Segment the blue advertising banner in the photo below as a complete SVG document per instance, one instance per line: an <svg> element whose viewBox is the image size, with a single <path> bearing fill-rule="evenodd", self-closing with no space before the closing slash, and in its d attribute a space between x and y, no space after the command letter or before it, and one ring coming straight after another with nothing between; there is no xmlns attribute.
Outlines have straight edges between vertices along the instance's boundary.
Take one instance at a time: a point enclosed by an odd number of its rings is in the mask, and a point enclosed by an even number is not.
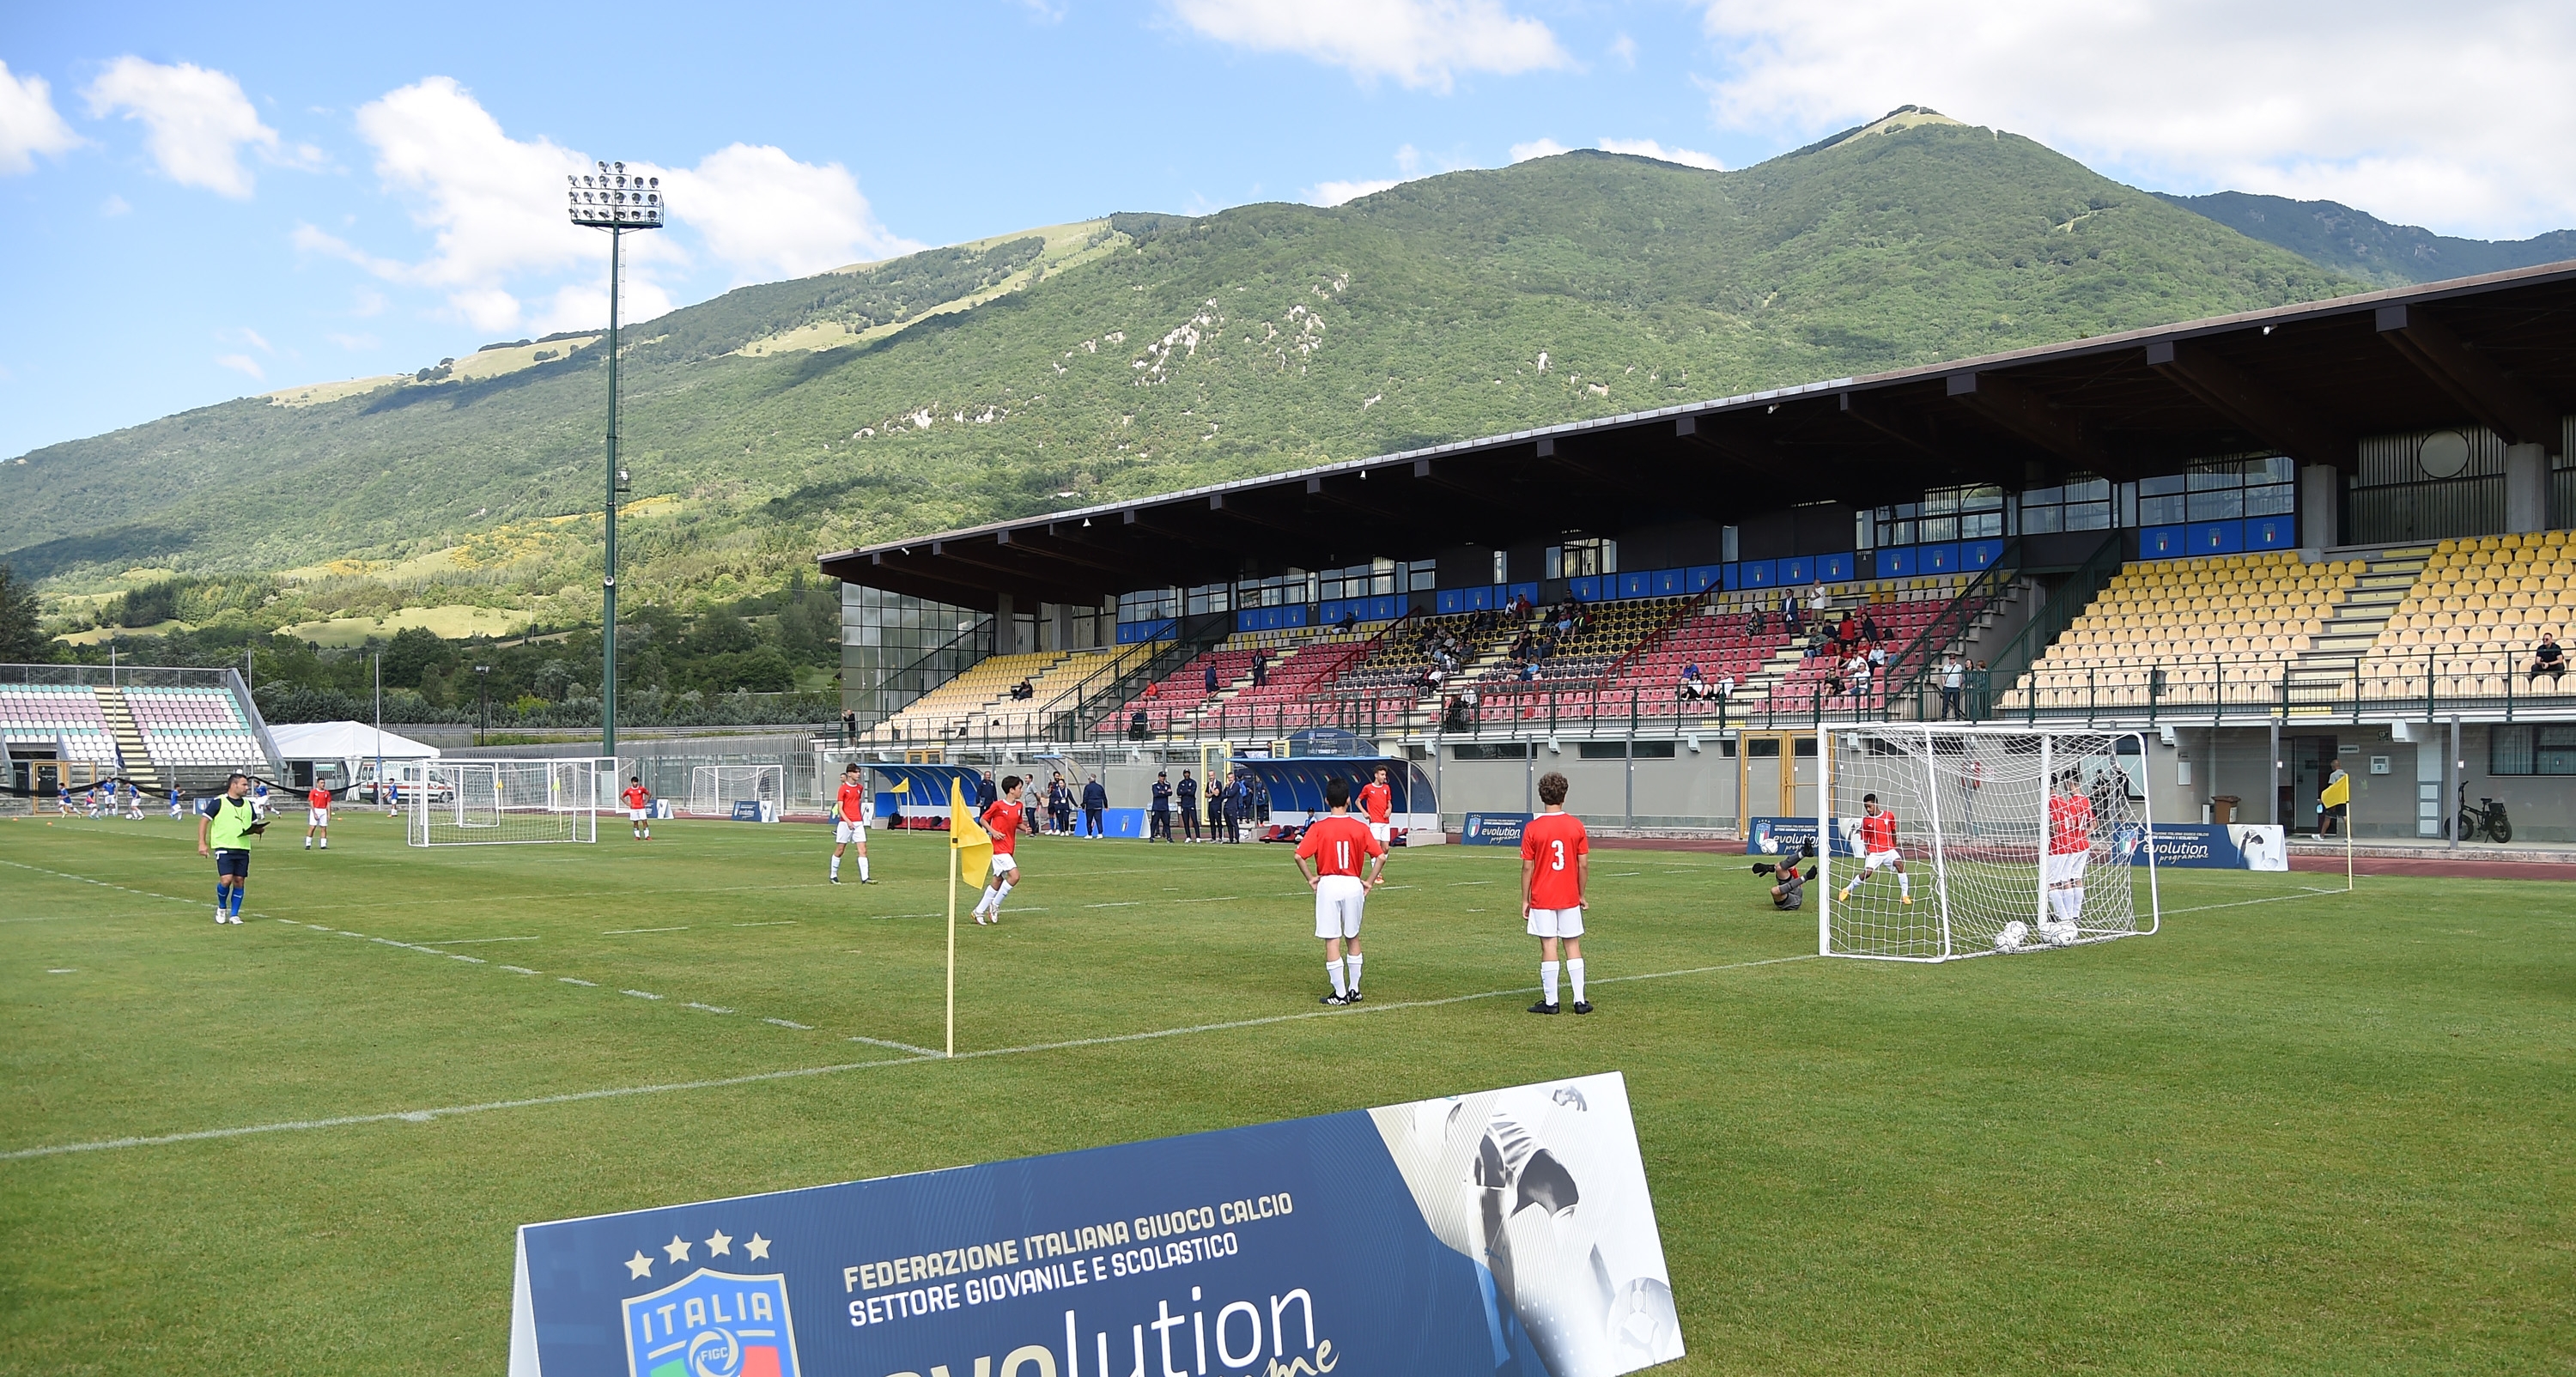
<svg viewBox="0 0 2576 1377"><path fill-rule="evenodd" d="M1817 833L1817 819L1812 816L1800 817L1756 817L1749 820L1746 832L1746 855L1797 854L1814 843ZM1837 828L1838 834L1831 855L1850 856L1849 828Z"/></svg>
<svg viewBox="0 0 2576 1377"><path fill-rule="evenodd" d="M2284 829L2277 825L2231 824L2158 824L2153 829L2155 863L2160 867L2205 868L2283 871L2288 870Z"/></svg>
<svg viewBox="0 0 2576 1377"><path fill-rule="evenodd" d="M1533 815L1526 813L1467 813L1462 823L1462 844L1520 847L1523 831Z"/></svg>
<svg viewBox="0 0 2576 1377"><path fill-rule="evenodd" d="M510 1377L1130 1377L1136 1373L1311 1377L1335 1371L1469 1377L1615 1377L1685 1354L1622 1076L1612 1074L1037 1158L521 1227L515 1280Z"/></svg>

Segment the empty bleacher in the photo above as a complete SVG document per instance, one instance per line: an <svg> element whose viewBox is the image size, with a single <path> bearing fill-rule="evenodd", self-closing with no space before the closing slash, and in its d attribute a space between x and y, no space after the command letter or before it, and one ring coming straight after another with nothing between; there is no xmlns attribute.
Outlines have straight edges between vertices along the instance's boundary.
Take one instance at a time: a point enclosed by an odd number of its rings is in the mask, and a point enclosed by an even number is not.
<svg viewBox="0 0 2576 1377"><path fill-rule="evenodd" d="M109 724L96 692L87 686L0 686L0 734L5 734L7 745L22 754L51 747L57 759L90 762L106 773L120 768L120 759Z"/></svg>
<svg viewBox="0 0 2576 1377"><path fill-rule="evenodd" d="M2416 579L2370 645L2359 669L2365 698L2417 698L2430 690L2440 697L2499 697L2508 694L2558 694L2564 691L2556 678L2529 679L2525 671L2542 634L2561 634L2568 611L2576 609L2576 536L2561 531L2443 541L2433 548Z"/></svg>
<svg viewBox="0 0 2576 1377"><path fill-rule="evenodd" d="M2282 682L2307 656L2367 569L2363 560L2302 561L2295 551L2128 563L2038 661L1998 698L2000 710L2141 707L2159 695L2193 701L2250 701L2279 693Z"/></svg>
<svg viewBox="0 0 2576 1377"><path fill-rule="evenodd" d="M120 694L151 762L163 778L256 765L266 758L259 739L231 692L210 688L129 687L96 691L102 695Z"/></svg>

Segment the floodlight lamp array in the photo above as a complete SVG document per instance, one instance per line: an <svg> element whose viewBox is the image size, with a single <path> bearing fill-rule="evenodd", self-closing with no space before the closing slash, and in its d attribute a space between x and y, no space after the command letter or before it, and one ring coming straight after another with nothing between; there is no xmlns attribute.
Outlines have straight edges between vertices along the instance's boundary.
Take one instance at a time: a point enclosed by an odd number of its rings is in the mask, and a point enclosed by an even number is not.
<svg viewBox="0 0 2576 1377"><path fill-rule="evenodd" d="M662 227L667 207L657 177L626 173L623 162L602 162L592 174L567 174L570 218L575 225L621 229L653 229Z"/></svg>

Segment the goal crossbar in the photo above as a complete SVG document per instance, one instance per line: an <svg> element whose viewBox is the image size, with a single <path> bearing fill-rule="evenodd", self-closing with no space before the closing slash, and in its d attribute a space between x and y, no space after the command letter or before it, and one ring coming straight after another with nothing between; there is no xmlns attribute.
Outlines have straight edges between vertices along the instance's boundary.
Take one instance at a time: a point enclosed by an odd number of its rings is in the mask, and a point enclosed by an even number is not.
<svg viewBox="0 0 2576 1377"><path fill-rule="evenodd" d="M435 760L407 764L396 778L410 846L522 844L556 842L595 843L601 761L584 759Z"/></svg>

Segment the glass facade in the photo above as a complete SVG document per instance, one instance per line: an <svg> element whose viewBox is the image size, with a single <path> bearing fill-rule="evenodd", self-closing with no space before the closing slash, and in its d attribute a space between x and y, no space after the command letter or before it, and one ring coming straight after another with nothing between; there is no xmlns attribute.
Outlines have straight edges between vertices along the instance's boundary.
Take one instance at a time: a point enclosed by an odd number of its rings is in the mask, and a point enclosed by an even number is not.
<svg viewBox="0 0 2576 1377"><path fill-rule="evenodd" d="M843 708L857 714L862 727L880 721L917 697L993 652L994 642L990 614L846 582L842 586Z"/></svg>

